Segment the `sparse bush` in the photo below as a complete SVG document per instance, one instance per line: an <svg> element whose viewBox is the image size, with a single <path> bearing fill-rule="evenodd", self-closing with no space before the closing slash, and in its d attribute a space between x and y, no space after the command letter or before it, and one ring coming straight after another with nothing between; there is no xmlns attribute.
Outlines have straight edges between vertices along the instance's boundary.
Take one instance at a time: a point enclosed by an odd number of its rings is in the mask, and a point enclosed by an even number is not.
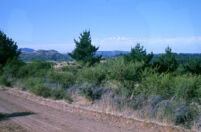
<svg viewBox="0 0 201 132"><path fill-rule="evenodd" d="M94 100L93 89L90 87L82 87L79 89L79 93L80 95L85 97L90 100Z"/></svg>
<svg viewBox="0 0 201 132"><path fill-rule="evenodd" d="M51 94L52 97L56 99L63 99L65 97L65 93L63 89L61 88L54 88L56 89L52 89Z"/></svg>
<svg viewBox="0 0 201 132"><path fill-rule="evenodd" d="M95 88L93 85L87 84L82 84L84 85L79 88L79 93L82 97L83 96L88 99L93 101L94 100L100 98L102 93L102 89L98 88L100 89Z"/></svg>
<svg viewBox="0 0 201 132"><path fill-rule="evenodd" d="M46 98L51 97L55 99L66 99L70 104L72 101L72 100L70 96L66 94L64 90L61 88L49 88L47 83L45 83L44 84L43 79L37 78L28 78L30 79L26 79L25 84L23 87L23 90L28 90L33 93L35 94Z"/></svg>

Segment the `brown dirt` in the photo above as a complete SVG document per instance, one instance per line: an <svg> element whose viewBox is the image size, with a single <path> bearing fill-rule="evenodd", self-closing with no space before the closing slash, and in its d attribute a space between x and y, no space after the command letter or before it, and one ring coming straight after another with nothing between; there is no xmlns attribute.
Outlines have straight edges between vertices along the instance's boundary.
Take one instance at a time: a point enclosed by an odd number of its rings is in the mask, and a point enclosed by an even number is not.
<svg viewBox="0 0 201 132"><path fill-rule="evenodd" d="M62 101L59 102L48 99L44 99L40 97L35 96L31 94L23 94L26 92L20 92L16 93L16 90L10 90L6 91L0 91L0 113L6 113L10 116L4 120L0 120L0 131L16 131L45 132L172 132L185 131L178 128L167 126L160 126L156 124L152 123L147 123L143 122L116 116L107 114L90 111L84 109L73 107L61 103ZM22 114L24 113L33 113L31 114ZM14 114L16 113L23 113L21 114Z"/></svg>

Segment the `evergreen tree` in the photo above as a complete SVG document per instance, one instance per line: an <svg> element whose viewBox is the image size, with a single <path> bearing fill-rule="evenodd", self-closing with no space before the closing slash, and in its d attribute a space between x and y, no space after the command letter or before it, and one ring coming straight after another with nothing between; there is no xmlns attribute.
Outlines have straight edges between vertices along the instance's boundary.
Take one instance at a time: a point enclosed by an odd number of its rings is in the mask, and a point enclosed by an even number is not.
<svg viewBox="0 0 201 132"><path fill-rule="evenodd" d="M125 59L128 61L132 61L134 62L139 61L143 61L146 63L144 64L149 64L153 57L153 53L149 54L147 54L146 49L143 49L145 48L138 43L134 48L131 48L131 51L129 55L125 55Z"/></svg>
<svg viewBox="0 0 201 132"><path fill-rule="evenodd" d="M185 71L190 72L196 74L201 74L201 61L197 59L192 59L194 60L191 60L185 65L184 66Z"/></svg>
<svg viewBox="0 0 201 132"><path fill-rule="evenodd" d="M18 49L16 42L15 42L4 34L1 30L0 33L0 68L2 68L8 61L19 57L20 53L21 52L16 50Z"/></svg>
<svg viewBox="0 0 201 132"><path fill-rule="evenodd" d="M75 40L74 41L76 45L76 47L73 51L73 52L69 54L72 58L79 62L82 62L84 64L88 64L90 66L97 62L99 62L101 58L101 56L95 56L95 54L99 47L96 47L91 44L91 40L90 31L84 31L84 32L80 34L79 41Z"/></svg>
<svg viewBox="0 0 201 132"><path fill-rule="evenodd" d="M173 55L172 51L170 47L167 47L165 51L166 53L159 56L159 58L154 62L154 66L159 68L159 70L158 68L159 72L168 72L166 71L172 72L176 70L178 66L178 63L176 59L174 53Z"/></svg>

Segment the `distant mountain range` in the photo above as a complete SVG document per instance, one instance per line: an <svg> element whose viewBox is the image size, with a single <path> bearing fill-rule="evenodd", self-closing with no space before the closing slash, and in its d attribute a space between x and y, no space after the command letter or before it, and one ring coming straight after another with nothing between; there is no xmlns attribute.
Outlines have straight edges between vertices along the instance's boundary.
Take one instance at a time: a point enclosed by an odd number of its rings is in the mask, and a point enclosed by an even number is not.
<svg viewBox="0 0 201 132"><path fill-rule="evenodd" d="M31 61L33 59L41 59L49 61L67 61L72 60L70 56L67 54L62 54L55 50L36 50L28 48L22 48L18 50L22 51L21 52L20 56L23 61Z"/></svg>
<svg viewBox="0 0 201 132"><path fill-rule="evenodd" d="M20 56L22 60L27 61L31 61L33 59L41 59L49 61L69 61L73 59L66 53L66 54L59 53L58 51L54 50L36 50L29 48L21 48L21 54ZM180 63L184 63L188 62L188 61L193 59L197 59L201 60L201 54L197 53L192 54L190 53L175 53L175 56L178 62ZM102 55L103 58L108 58L117 56L121 54L128 54L131 52L127 51L97 51L95 55ZM153 61L158 58L161 54L154 54L154 56L152 60Z"/></svg>
<svg viewBox="0 0 201 132"><path fill-rule="evenodd" d="M97 50L96 55L102 55L102 57L106 58L110 57L114 57L119 55L122 54L129 54L129 51L120 51L116 50L118 51L98 51Z"/></svg>
<svg viewBox="0 0 201 132"><path fill-rule="evenodd" d="M53 50L36 50L29 48L20 48L19 50L21 51L21 55L20 56L22 60L27 61L31 61L33 59L41 59L51 61L68 61L73 59L67 54L63 54L58 52L59 51ZM103 58L106 58L113 57L117 56L121 54L129 54L129 52L127 51L97 51L95 55L100 56L98 55L102 55Z"/></svg>

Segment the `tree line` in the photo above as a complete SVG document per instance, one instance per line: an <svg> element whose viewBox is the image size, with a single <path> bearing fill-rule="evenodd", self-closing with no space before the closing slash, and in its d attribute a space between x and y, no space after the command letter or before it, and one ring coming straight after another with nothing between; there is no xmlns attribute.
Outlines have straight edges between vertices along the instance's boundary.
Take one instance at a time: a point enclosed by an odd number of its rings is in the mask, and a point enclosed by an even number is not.
<svg viewBox="0 0 201 132"><path fill-rule="evenodd" d="M137 61L143 61L145 64L145 66L150 66L154 68L157 68L159 72L171 72L175 71L178 67L182 67L185 71L197 74L201 74L201 58L193 58L187 59L188 57L186 56L178 57L178 55L172 52L171 48L167 47L165 50L165 54L162 54L158 57L154 59L152 58L154 57L153 53L148 54L145 48L138 43L135 47L131 49L130 53L127 55L122 55L126 61L136 62ZM86 30L81 33L79 37L79 40L74 39L75 45L75 49L70 53L69 54L72 58L83 65L92 66L97 63L99 63L102 58L102 56L96 56L95 53L100 48L93 45L92 46L92 42L90 33L91 32ZM23 62L19 59L20 52L17 47L17 43L10 38L4 33L0 30L0 69L2 70L3 67L7 64L12 63L10 62L17 64L22 65ZM183 64L181 60L185 57L188 62L188 63Z"/></svg>

